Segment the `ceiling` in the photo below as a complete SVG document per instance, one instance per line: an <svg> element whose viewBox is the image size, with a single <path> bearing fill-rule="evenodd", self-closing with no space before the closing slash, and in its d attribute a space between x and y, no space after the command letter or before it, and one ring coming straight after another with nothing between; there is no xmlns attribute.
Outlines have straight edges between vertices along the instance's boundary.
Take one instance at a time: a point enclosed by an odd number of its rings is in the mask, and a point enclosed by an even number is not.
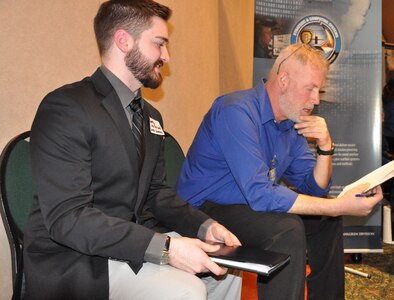
<svg viewBox="0 0 394 300"><path fill-rule="evenodd" d="M394 19L393 21L394 15L394 1L392 0L382 0L382 33L384 38L386 42L394 45Z"/></svg>

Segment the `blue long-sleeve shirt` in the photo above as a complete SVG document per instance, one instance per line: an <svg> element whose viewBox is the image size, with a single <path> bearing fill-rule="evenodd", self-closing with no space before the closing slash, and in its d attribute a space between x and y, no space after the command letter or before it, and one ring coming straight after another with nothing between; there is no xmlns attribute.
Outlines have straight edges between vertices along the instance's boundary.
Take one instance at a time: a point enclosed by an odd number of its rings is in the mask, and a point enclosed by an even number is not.
<svg viewBox="0 0 394 300"><path fill-rule="evenodd" d="M197 208L207 200L220 204L249 204L252 209L258 211L264 211L285 212L289 210L298 196L297 192L277 183L282 177L300 193L317 196L323 196L328 193L329 187L322 189L318 186L313 176L313 170L316 160L309 148L305 138L297 134L292 121L288 120L279 123L275 122L270 102L263 81L254 88L236 92L219 97L205 116L186 157L176 188L178 194ZM270 179L269 173L274 174L276 179Z"/></svg>

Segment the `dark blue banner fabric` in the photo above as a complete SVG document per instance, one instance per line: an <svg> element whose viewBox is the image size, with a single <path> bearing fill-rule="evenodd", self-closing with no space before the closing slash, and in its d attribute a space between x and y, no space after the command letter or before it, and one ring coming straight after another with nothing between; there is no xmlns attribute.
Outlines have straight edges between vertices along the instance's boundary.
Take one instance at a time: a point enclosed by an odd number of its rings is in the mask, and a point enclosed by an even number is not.
<svg viewBox="0 0 394 300"><path fill-rule="evenodd" d="M381 21L381 0L356 0L255 0L255 11L254 69L253 76L254 85L266 77L280 51L289 44L306 43L323 51L330 62L330 69L320 104L313 113L326 118L336 148L333 160L333 183L329 196L336 197L344 187L382 165L381 126L382 60ZM381 208L379 205L368 218L344 218L345 245L347 252L368 252L381 250L380 235L381 217ZM370 243L372 235L375 241Z"/></svg>

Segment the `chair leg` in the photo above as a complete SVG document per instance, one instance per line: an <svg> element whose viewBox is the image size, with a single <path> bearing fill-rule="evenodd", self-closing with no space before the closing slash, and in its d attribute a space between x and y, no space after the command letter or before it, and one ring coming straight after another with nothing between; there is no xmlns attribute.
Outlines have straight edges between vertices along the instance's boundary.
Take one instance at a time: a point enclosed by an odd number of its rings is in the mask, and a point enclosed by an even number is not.
<svg viewBox="0 0 394 300"><path fill-rule="evenodd" d="M25 292L25 279L23 269L23 257L21 254L19 261L18 260L17 272L13 289L13 293L12 300L19 300L23 299Z"/></svg>

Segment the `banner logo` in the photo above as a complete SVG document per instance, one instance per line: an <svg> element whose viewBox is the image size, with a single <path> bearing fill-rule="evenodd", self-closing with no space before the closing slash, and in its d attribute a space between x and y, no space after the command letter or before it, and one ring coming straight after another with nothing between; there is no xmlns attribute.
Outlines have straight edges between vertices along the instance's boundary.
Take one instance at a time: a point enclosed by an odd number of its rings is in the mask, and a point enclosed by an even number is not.
<svg viewBox="0 0 394 300"><path fill-rule="evenodd" d="M300 43L304 43L321 50L324 51L325 56L330 63L334 62L338 56L341 48L341 40L339 32L337 28L331 21L326 18L322 16L316 15L312 15L304 18L297 23L294 27L291 34L290 41L291 44Z"/></svg>

